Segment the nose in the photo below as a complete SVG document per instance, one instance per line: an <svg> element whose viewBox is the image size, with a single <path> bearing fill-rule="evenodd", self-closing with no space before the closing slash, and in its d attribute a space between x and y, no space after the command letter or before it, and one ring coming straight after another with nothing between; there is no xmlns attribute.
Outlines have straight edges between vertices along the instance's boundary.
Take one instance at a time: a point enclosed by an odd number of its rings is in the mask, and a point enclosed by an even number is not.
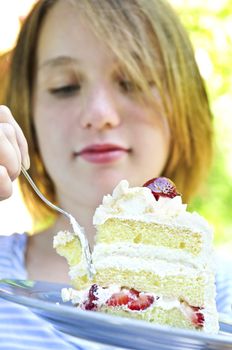
<svg viewBox="0 0 232 350"><path fill-rule="evenodd" d="M82 114L81 121L81 126L84 128L100 130L108 129L116 127L120 124L120 120L118 106L112 91L106 87L101 87L97 86L89 95L85 102L85 107Z"/></svg>

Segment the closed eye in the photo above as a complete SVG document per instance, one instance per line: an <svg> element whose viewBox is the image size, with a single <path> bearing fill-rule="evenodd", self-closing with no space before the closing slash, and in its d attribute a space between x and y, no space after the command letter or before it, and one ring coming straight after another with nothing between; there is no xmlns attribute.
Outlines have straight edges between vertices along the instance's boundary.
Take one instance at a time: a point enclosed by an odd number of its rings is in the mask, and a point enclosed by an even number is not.
<svg viewBox="0 0 232 350"><path fill-rule="evenodd" d="M133 92L135 90L136 86L133 82L129 80L125 80L121 79L120 81L119 79L119 85L122 90L122 91L127 92Z"/></svg>
<svg viewBox="0 0 232 350"><path fill-rule="evenodd" d="M51 94L56 95L62 97L68 97L73 95L80 91L80 87L81 88L79 84L75 84L71 85L66 85L54 88L50 88L49 91Z"/></svg>
<svg viewBox="0 0 232 350"><path fill-rule="evenodd" d="M141 92L141 87L132 80L123 79L119 79L118 82L120 88L122 92L131 94Z"/></svg>

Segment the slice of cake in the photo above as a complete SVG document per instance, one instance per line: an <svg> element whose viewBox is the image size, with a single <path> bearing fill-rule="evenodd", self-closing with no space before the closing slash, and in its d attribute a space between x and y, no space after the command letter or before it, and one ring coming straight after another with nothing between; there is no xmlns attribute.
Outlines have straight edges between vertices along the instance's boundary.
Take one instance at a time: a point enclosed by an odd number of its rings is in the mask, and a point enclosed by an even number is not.
<svg viewBox="0 0 232 350"><path fill-rule="evenodd" d="M97 208L93 220L97 230L95 246L92 255L95 272L94 278L90 281L84 268L83 258L78 237L74 234L59 232L55 238L54 246L59 254L66 257L70 266L70 278L75 289L67 289L62 292L63 300L71 300L77 307L88 310L93 310L140 319L159 324L191 329L202 330L211 333L218 333L218 319L215 302L215 289L212 244L213 235L212 230L206 221L196 213L187 212L186 207L172 182L165 178L156 178L148 182L142 187L130 188L127 180L122 180L114 190L112 196L108 195L103 198L103 203Z"/></svg>

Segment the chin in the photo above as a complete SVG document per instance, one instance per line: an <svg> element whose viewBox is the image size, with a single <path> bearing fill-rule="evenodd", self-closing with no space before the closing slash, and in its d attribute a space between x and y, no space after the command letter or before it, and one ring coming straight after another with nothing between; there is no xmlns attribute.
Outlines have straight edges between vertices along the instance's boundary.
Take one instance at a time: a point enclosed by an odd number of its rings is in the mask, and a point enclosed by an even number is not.
<svg viewBox="0 0 232 350"><path fill-rule="evenodd" d="M106 173L99 175L99 174L89 179L84 179L83 186L82 185L80 189L82 193L82 189L87 189L86 192L86 196L88 196L90 201L95 203L95 205L99 205L102 201L103 196L108 194L112 194L113 189L114 189L119 182L123 179L128 179L128 176L123 175L118 172L117 173L113 172L108 172L106 175Z"/></svg>
<svg viewBox="0 0 232 350"><path fill-rule="evenodd" d="M146 181L150 179L145 176L143 179L141 176L137 178L133 176L133 177L128 174L112 173L114 174L110 174L110 176L100 176L92 180L91 183L90 187L93 188L96 195L99 199L100 203L101 202L104 195L111 194L114 189L118 184L120 181L125 179L129 182L131 186L142 186Z"/></svg>
<svg viewBox="0 0 232 350"><path fill-rule="evenodd" d="M116 174L113 176L100 176L96 179L93 180L92 187L93 185L95 189L98 194L101 194L101 196L111 193L118 183L123 179L128 179L128 177L122 175Z"/></svg>
<svg viewBox="0 0 232 350"><path fill-rule="evenodd" d="M154 177L153 174L150 176L146 173L139 172L139 171L135 172L131 169L132 170L123 171L112 169L104 169L104 171L99 172L95 172L82 177L83 181L79 178L80 183L78 185L78 191L80 194L81 198L85 198L86 202L91 203L95 206L98 206L102 201L103 196L108 194L112 194L112 192L116 186L121 180L125 179L129 182L131 186L141 186L150 179Z"/></svg>

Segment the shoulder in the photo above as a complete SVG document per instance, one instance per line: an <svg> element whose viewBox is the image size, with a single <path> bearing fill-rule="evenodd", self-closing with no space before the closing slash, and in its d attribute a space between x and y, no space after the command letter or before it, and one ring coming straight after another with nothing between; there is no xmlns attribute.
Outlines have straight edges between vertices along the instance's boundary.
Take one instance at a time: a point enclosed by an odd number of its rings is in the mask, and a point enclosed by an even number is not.
<svg viewBox="0 0 232 350"><path fill-rule="evenodd" d="M25 234L13 233L15 234L7 235L0 235L0 247L3 248L5 248L4 247L8 249L15 246L15 245L19 245L24 243L25 245L26 241L26 234Z"/></svg>
<svg viewBox="0 0 232 350"><path fill-rule="evenodd" d="M26 273L24 264L26 247L27 241L27 234L13 234L9 236L0 236L0 278L18 278L22 279L26 278Z"/></svg>
<svg viewBox="0 0 232 350"><path fill-rule="evenodd" d="M19 250L23 252L24 253L26 247L27 241L27 235L25 234L13 233L15 234L7 235L0 235L0 258L3 256L10 255L13 253L18 251Z"/></svg>

